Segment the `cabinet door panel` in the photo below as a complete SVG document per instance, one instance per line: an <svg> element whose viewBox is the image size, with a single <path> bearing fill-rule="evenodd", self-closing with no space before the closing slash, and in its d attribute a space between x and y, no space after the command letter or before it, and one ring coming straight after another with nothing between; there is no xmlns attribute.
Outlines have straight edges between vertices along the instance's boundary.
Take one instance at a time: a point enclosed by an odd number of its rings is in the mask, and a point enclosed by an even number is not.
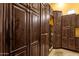
<svg viewBox="0 0 79 59"><path fill-rule="evenodd" d="M62 48L68 48L68 42L67 37L62 37Z"/></svg>
<svg viewBox="0 0 79 59"><path fill-rule="evenodd" d="M4 55L3 54L3 47L2 42L4 35L3 37L3 32L2 27L4 27L3 25L2 25L4 20L3 17L3 4L0 4L0 56ZM6 28L4 28L4 29L5 29Z"/></svg>
<svg viewBox="0 0 79 59"><path fill-rule="evenodd" d="M68 36L67 35L67 29L63 27L62 30L62 37Z"/></svg>
<svg viewBox="0 0 79 59"><path fill-rule="evenodd" d="M26 50L23 50L23 49L27 49L28 47L25 46L28 46L26 45L27 44L26 37L28 37L26 36L26 11L23 9L21 7L13 5L13 16L12 16L13 20L12 21L13 21L13 25L12 26L13 28L12 28L12 35L13 36L11 41L12 43L10 44L11 45L11 52L10 51L11 55L18 55L18 54L20 55L22 55L22 54L26 55ZM22 54L19 54L20 53L22 52ZM17 51L18 53L15 53ZM21 50L22 50L22 51ZM21 51L21 52L20 51Z"/></svg>
<svg viewBox="0 0 79 59"><path fill-rule="evenodd" d="M76 50L79 51L79 37L74 38L77 39L75 41L76 45L74 46L76 46ZM76 23L76 27L79 28L79 13L77 16Z"/></svg>
<svg viewBox="0 0 79 59"><path fill-rule="evenodd" d="M26 38L25 38L25 33L24 32L25 32L25 29L26 27L25 27L25 21L26 20L25 17L26 17L25 12L19 9L18 9L14 7L14 9L13 10L14 12L13 13L15 13L14 16L15 19L13 19L13 22L14 24L13 25L14 28L13 28L13 33L14 35L13 35L14 37L13 38L14 40L13 40L14 46L13 46L13 50L14 50L23 46L26 44ZM15 39L14 38L15 38Z"/></svg>
<svg viewBox="0 0 79 59"><path fill-rule="evenodd" d="M73 38L69 38L68 43L69 49L71 49L75 50L75 40Z"/></svg>
<svg viewBox="0 0 79 59"><path fill-rule="evenodd" d="M48 18L49 14L48 12L50 11L47 9L48 7L46 9L46 5L45 4L41 4L41 41L40 39L41 43L41 55L46 56L48 55L48 51L49 47L48 48L49 43L48 45L49 33L48 31L49 27L48 23L49 17Z"/></svg>
<svg viewBox="0 0 79 59"><path fill-rule="evenodd" d="M41 38L41 54L42 56L45 55L45 46L44 42L46 38L44 38L46 37L42 35Z"/></svg>
<svg viewBox="0 0 79 59"><path fill-rule="evenodd" d="M54 21L54 48L61 48L61 18L62 12L60 11L53 11ZM63 21L64 21L64 20L63 19Z"/></svg>
<svg viewBox="0 0 79 59"><path fill-rule="evenodd" d="M34 56L39 55L39 43L40 35L39 37L40 33L40 29L39 25L40 27L39 19L39 15L36 13L32 11L31 13L30 11L30 55L32 56L33 55Z"/></svg>
<svg viewBox="0 0 79 59"><path fill-rule="evenodd" d="M41 55L43 56L47 56L48 54L48 43L45 41L49 39L48 38L47 35L41 34Z"/></svg>
<svg viewBox="0 0 79 59"><path fill-rule="evenodd" d="M79 51L79 38L76 38L76 46L75 46L77 51Z"/></svg>
<svg viewBox="0 0 79 59"><path fill-rule="evenodd" d="M76 23L76 27L79 27L79 13L77 16Z"/></svg>

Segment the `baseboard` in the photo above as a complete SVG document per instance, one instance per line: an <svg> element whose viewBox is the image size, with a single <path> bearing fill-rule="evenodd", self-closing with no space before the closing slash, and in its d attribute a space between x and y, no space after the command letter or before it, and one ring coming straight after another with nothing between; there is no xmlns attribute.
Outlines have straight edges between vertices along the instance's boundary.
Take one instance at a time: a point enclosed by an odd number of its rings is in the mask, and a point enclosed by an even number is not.
<svg viewBox="0 0 79 59"><path fill-rule="evenodd" d="M75 50L68 49L66 48L61 48L64 49L68 50L79 53L79 51Z"/></svg>

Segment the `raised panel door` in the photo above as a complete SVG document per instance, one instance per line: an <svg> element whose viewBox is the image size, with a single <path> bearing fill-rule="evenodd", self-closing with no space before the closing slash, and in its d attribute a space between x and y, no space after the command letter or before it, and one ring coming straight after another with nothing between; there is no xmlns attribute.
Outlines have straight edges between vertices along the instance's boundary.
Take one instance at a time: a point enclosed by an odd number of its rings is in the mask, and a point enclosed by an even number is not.
<svg viewBox="0 0 79 59"><path fill-rule="evenodd" d="M10 39L10 43L11 41L10 45L11 51L10 50L10 55L20 55L24 54L22 55L27 55L27 53L25 53L29 50L27 49L28 47L27 42L26 37L27 39L26 32L26 23L27 25L26 20L27 18L26 17L27 13L26 15L26 11L17 5L12 4L14 5L12 5L13 7L12 12L13 12L12 16L13 14L12 19L12 39ZM21 53L22 53L23 54L21 54Z"/></svg>
<svg viewBox="0 0 79 59"><path fill-rule="evenodd" d="M39 20L40 22L39 16L40 15L36 13L32 11L31 13L30 11L30 55L33 56L38 56L39 54L39 45L40 33L40 25Z"/></svg>

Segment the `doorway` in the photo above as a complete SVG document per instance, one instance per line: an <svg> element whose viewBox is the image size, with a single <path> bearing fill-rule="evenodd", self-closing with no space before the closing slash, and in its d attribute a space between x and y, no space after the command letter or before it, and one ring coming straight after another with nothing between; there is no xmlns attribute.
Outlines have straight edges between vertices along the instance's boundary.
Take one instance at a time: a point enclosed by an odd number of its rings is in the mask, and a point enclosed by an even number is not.
<svg viewBox="0 0 79 59"><path fill-rule="evenodd" d="M49 53L53 48L53 38L54 40L53 33L53 28L54 22L54 18L51 14L49 22Z"/></svg>

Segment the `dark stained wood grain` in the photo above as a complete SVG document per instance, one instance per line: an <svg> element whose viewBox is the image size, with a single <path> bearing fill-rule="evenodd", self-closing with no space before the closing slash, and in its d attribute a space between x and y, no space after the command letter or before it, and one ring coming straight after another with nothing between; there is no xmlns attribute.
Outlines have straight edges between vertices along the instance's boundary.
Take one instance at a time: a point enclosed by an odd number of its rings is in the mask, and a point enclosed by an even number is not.
<svg viewBox="0 0 79 59"><path fill-rule="evenodd" d="M2 44L2 40L3 30L2 32L3 26L3 4L0 4L0 55L3 55Z"/></svg>
<svg viewBox="0 0 79 59"><path fill-rule="evenodd" d="M70 15L68 15L62 16L62 48L66 48L71 50L75 50L75 43L76 45L75 40L75 25L76 15L74 14Z"/></svg>
<svg viewBox="0 0 79 59"><path fill-rule="evenodd" d="M49 27L48 20L50 19L49 6L45 5L46 4L41 4L41 55L45 56L43 55L47 56L49 51L48 52L49 46Z"/></svg>
<svg viewBox="0 0 79 59"><path fill-rule="evenodd" d="M57 48L61 48L61 21L62 11L53 11L54 23L54 30L53 28L54 32L54 41L53 39L54 43L53 45L55 45L52 47Z"/></svg>
<svg viewBox="0 0 79 59"><path fill-rule="evenodd" d="M12 3L8 4L10 3L6 3L4 4L0 4L0 55L3 55L8 56L6 55L15 56L44 56L48 55L49 43L49 26L48 21L50 18L50 12L49 8L50 10L49 6L50 8L49 4L45 3L46 4L36 3Z"/></svg>

